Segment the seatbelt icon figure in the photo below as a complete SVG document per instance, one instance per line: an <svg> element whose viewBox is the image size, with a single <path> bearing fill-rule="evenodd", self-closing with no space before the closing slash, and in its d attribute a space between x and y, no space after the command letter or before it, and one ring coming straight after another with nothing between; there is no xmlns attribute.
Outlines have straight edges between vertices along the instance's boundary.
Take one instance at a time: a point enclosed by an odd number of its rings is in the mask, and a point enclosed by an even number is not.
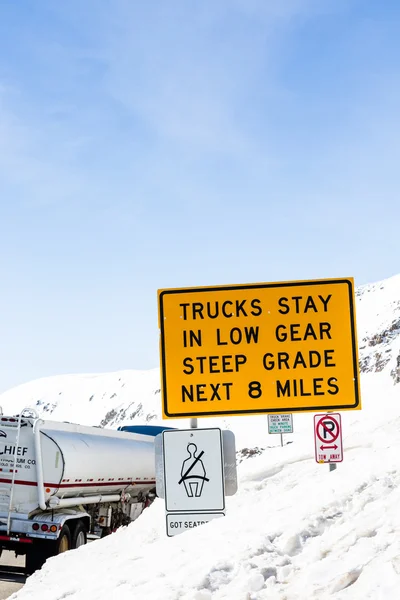
<svg viewBox="0 0 400 600"><path fill-rule="evenodd" d="M201 459L205 451L201 451L199 455L196 457L197 447L194 443L189 443L187 446L187 450L189 454L189 457L183 461L181 472L181 478L179 482L179 486L183 481L188 498L189 497L200 497L203 490L204 482L209 480L206 476L206 471L202 460Z"/></svg>

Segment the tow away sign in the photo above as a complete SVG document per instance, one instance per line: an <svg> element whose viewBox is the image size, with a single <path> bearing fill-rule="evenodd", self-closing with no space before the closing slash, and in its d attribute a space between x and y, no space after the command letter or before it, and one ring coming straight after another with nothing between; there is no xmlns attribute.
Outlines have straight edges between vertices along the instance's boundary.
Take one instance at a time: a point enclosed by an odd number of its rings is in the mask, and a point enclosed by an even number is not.
<svg viewBox="0 0 400 600"><path fill-rule="evenodd" d="M352 278L287 282L158 290L163 418L203 417L207 416L298 412L361 409L355 314L354 285Z"/></svg>
<svg viewBox="0 0 400 600"><path fill-rule="evenodd" d="M314 415L315 458L318 463L334 463L343 461L342 429L341 426L341 417L339 413L332 413L324 415Z"/></svg>

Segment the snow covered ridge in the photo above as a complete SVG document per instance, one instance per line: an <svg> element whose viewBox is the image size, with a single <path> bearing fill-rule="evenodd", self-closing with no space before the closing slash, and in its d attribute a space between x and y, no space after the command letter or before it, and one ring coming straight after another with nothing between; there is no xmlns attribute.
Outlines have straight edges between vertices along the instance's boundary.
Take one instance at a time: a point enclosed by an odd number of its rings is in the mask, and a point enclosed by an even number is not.
<svg viewBox="0 0 400 600"><path fill-rule="evenodd" d="M76 421L78 414L80 424L94 425L116 428L121 424L132 423L161 423L160 375L159 368L146 371L138 371L132 370L101 374L64 375L36 380L14 388L0 395L0 403L4 411L14 414L26 406L34 406L42 417L63 421ZM400 383L400 274L387 280L358 287L356 291L356 311L358 334L360 368L362 373L381 372L385 375L392 386ZM227 427L228 422L220 420L214 426L223 424Z"/></svg>
<svg viewBox="0 0 400 600"><path fill-rule="evenodd" d="M356 311L357 319L360 367L361 373L387 371L393 379L394 384L400 383L400 274L389 279L356 288Z"/></svg>
<svg viewBox="0 0 400 600"><path fill-rule="evenodd" d="M117 428L121 423L132 422L149 423L158 417L161 410L159 368L146 371L122 371L113 373L64 375L39 379L16 387L0 395L0 403L5 413L14 414L25 406L34 407L43 418L65 421L77 421L78 415L80 424Z"/></svg>

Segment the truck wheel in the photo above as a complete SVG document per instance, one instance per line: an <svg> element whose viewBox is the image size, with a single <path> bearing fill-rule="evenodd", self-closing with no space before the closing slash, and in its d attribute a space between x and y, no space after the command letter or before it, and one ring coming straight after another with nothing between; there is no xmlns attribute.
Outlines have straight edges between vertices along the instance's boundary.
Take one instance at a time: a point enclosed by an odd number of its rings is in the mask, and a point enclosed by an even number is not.
<svg viewBox="0 0 400 600"><path fill-rule="evenodd" d="M78 521L72 536L72 548L74 549L86 544L87 542L87 534L86 529L82 521Z"/></svg>
<svg viewBox="0 0 400 600"><path fill-rule="evenodd" d="M56 543L56 550L54 556L72 549L71 536L69 527L65 524L62 528L60 535Z"/></svg>

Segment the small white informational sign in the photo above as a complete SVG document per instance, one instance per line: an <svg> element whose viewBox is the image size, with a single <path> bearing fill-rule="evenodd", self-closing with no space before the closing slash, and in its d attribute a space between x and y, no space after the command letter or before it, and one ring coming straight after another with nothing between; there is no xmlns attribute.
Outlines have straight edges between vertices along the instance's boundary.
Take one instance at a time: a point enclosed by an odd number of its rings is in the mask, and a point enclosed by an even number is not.
<svg viewBox="0 0 400 600"><path fill-rule="evenodd" d="M225 516L223 512L216 512L212 513L167 513L166 517L167 519L167 536L173 536L183 532L200 526L214 519Z"/></svg>
<svg viewBox="0 0 400 600"><path fill-rule="evenodd" d="M343 453L342 436L341 417L339 413L331 413L323 415L314 415L315 458L318 463L334 463L343 461Z"/></svg>
<svg viewBox="0 0 400 600"><path fill-rule="evenodd" d="M222 440L222 431L218 428L204 429L170 430L162 432L163 442L163 450L167 535L172 536L197 527L225 514L224 471L224 464Z"/></svg>
<svg viewBox="0 0 400 600"><path fill-rule="evenodd" d="M293 433L293 414L268 414L268 430L269 434L282 434Z"/></svg>

